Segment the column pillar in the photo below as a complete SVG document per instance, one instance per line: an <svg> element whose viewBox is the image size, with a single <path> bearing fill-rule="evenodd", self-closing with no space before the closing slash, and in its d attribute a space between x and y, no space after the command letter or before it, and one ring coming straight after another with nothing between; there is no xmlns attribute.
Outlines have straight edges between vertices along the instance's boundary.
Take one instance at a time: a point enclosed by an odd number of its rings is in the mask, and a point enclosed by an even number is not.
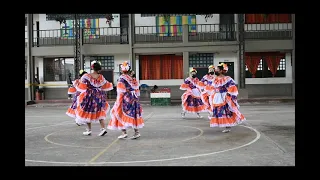
<svg viewBox="0 0 320 180"><path fill-rule="evenodd" d="M293 45L292 56L292 97L295 98L295 14L292 14L292 41Z"/></svg>
<svg viewBox="0 0 320 180"><path fill-rule="evenodd" d="M34 78L35 74L34 71L34 57L32 56L33 38L33 14L28 14L27 19L28 38L28 42L27 46L28 52L28 80L30 85L28 89L29 93L28 93L29 95L28 100L35 100L34 96L35 94L35 87L33 86L34 82Z"/></svg>
<svg viewBox="0 0 320 180"><path fill-rule="evenodd" d="M135 40L134 42L135 28L134 29L135 25L135 14L129 14L129 21L128 34L129 50L129 59L131 66L132 69L136 69L136 65L135 56L133 49L134 44Z"/></svg>
<svg viewBox="0 0 320 180"><path fill-rule="evenodd" d="M188 24L187 26L186 24L182 26L182 39L183 43L188 43L189 37L189 31Z"/></svg>
<svg viewBox="0 0 320 180"><path fill-rule="evenodd" d="M135 60L136 60L135 66L136 65L135 71L136 77L136 79L139 83L140 78L139 80L139 69L140 71L139 67L140 69L139 62L139 56L136 56Z"/></svg>
<svg viewBox="0 0 320 180"><path fill-rule="evenodd" d="M183 51L183 77L186 78L189 76L189 52L185 51L184 53Z"/></svg>

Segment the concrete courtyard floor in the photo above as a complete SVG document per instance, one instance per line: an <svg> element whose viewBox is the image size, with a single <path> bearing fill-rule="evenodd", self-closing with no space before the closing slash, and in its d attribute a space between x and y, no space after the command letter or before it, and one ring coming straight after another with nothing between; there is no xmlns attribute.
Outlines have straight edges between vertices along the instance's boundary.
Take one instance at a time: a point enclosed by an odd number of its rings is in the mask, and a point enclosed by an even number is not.
<svg viewBox="0 0 320 180"><path fill-rule="evenodd" d="M244 123L233 128L230 133L222 133L222 128L210 128L207 113L202 113L204 119L198 119L192 114L188 114L184 120L180 117L181 107L177 106L160 107L144 106L145 127L140 130L141 138L134 140L120 140L116 139L122 132L109 130L105 137L98 137L100 124L92 124L93 136L82 136L85 126L78 127L71 118L65 115L67 105L47 107L25 107L25 166L32 166L295 166L295 115L294 104L250 104L242 105L240 110L248 120ZM134 132L130 129L129 136Z"/></svg>

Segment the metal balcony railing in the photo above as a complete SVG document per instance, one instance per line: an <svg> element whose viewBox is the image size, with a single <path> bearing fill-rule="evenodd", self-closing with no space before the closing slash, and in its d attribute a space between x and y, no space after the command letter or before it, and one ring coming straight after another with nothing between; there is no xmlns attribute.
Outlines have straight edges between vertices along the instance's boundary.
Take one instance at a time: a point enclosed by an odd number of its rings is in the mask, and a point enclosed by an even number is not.
<svg viewBox="0 0 320 180"><path fill-rule="evenodd" d="M196 25L188 25L189 32L188 33L188 37L189 41L216 41L235 41L236 39L236 28L235 24L198 24Z"/></svg>
<svg viewBox="0 0 320 180"><path fill-rule="evenodd" d="M273 24L245 24L245 39L263 39L274 40L291 39L292 37L292 24L290 23L275 23Z"/></svg>
<svg viewBox="0 0 320 180"><path fill-rule="evenodd" d="M34 35L33 40L34 38L33 45L34 46L55 46L68 45L72 45L74 44L73 29L54 29L50 30L34 30Z"/></svg>
<svg viewBox="0 0 320 180"><path fill-rule="evenodd" d="M128 44L128 28L83 28L83 43L86 44ZM33 45L38 47L43 46L53 46L70 45L74 45L74 34L73 27L69 29L63 29L41 30L34 30L34 38Z"/></svg>
<svg viewBox="0 0 320 180"><path fill-rule="evenodd" d="M189 42L235 41L237 38L237 24L198 24L196 25L189 25L184 29L188 29L187 34L184 34L182 25L159 26L135 26L135 43L152 43L175 42L183 42L183 37L188 38ZM103 28L83 28L83 44L102 44L106 45L111 44L128 44L129 40L128 35L128 27L108 27ZM260 39L271 40L292 39L292 23L275 23L273 24L245 24L245 39ZM74 35L73 29L54 29L50 30L35 30L33 36L33 46L51 46L74 45ZM25 46L27 46L27 39L25 37ZM27 37L27 31L25 32L26 36Z"/></svg>
<svg viewBox="0 0 320 180"><path fill-rule="evenodd" d="M168 26L136 26L135 29L135 42L138 43L152 43L152 42L156 43L161 42L182 42L182 25L170 25Z"/></svg>
<svg viewBox="0 0 320 180"><path fill-rule="evenodd" d="M107 44L105 45L112 44L128 44L129 41L128 36L128 28L126 27L110 27L108 28L84 28L83 31L83 43L86 44Z"/></svg>

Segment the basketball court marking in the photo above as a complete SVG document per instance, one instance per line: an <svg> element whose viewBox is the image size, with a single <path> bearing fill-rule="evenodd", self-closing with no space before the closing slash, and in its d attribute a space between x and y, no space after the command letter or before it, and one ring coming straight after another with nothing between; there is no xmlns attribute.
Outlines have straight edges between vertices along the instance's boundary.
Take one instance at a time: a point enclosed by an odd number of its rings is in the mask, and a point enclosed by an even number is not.
<svg viewBox="0 0 320 180"><path fill-rule="evenodd" d="M261 135L259 131L252 127L242 125L238 125L247 128L255 132L256 134L256 138L251 141L243 145L238 146L236 147L218 151L212 152L211 153L197 154L189 156L185 156L173 158L161 159L146 160L136 161L121 161L115 162L117 161L111 162L112 161L106 162L91 162L90 164L94 165L113 164L124 164L141 163L160 162L187 159L201 157L213 155L217 154L231 151L245 147L250 145L256 142L260 139ZM51 161L47 161L35 160L25 159L26 162L44 163L51 164L60 164L79 165L88 165L88 162L65 162ZM101 154L100 156L104 153L103 151L98 154L98 155ZM109 145L106 149L108 149Z"/></svg>

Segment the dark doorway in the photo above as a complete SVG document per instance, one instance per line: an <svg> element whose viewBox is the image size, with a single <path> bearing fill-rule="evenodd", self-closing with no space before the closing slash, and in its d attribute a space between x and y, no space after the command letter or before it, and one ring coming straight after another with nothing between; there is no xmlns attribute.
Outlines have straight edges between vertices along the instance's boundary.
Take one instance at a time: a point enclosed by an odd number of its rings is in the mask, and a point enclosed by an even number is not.
<svg viewBox="0 0 320 180"><path fill-rule="evenodd" d="M223 63L227 64L228 68L228 71L226 75L232 77L230 78L234 79L234 62L218 62L220 63L218 64Z"/></svg>
<svg viewBox="0 0 320 180"><path fill-rule="evenodd" d="M200 68L194 68L198 71L197 72L196 76L200 81L203 77L204 76L208 73L208 68L206 67L202 67Z"/></svg>
<svg viewBox="0 0 320 180"><path fill-rule="evenodd" d="M230 40L235 40L235 23L234 14L221 14L219 15L220 23L220 28L221 40L232 41Z"/></svg>

